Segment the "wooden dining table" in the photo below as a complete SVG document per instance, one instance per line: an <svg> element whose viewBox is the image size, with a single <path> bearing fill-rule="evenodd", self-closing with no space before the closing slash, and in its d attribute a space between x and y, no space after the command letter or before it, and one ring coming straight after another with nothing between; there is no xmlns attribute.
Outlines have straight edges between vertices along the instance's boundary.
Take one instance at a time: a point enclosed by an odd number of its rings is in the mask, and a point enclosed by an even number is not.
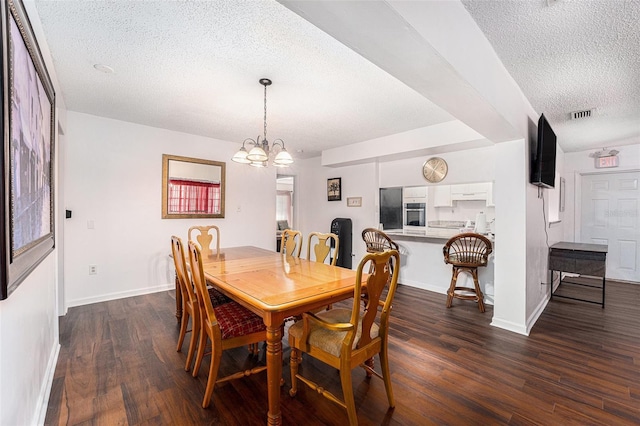
<svg viewBox="0 0 640 426"><path fill-rule="evenodd" d="M356 280L356 271L298 258L255 247L246 246L221 249L220 253L203 259L203 265L206 278L211 284L236 301L262 317L267 330L266 354L268 389L268 406L267 425L282 425L280 405L280 390L282 374L282 327L286 318L321 308L333 303L352 297Z"/></svg>

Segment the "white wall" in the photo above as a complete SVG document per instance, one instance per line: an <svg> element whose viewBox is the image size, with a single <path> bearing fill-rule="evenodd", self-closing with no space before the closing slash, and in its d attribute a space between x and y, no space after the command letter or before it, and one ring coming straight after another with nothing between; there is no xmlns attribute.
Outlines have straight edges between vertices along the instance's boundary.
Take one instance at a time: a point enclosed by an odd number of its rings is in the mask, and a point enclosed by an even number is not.
<svg viewBox="0 0 640 426"><path fill-rule="evenodd" d="M296 203L299 230L303 233L304 241L302 256L306 258L307 242L307 236L312 231L329 232L332 220L336 218L351 218L353 227L352 242L352 269L356 269L359 262L365 254L366 250L361 235L363 229L369 227L377 227L376 205L378 188L377 177L377 168L375 163L333 168L321 167L319 157L306 160L297 161L289 171L297 176ZM340 177L342 185L342 201L327 201L327 179ZM362 207L347 207L346 197L362 197Z"/></svg>
<svg viewBox="0 0 640 426"><path fill-rule="evenodd" d="M56 248L30 274L6 300L0 302L0 425L30 425L43 423L59 349L58 322L58 311L56 302L59 247L61 235L56 233ZM56 92L56 118L55 129L64 128L65 107L47 44L43 37L40 23L32 1L25 1L25 7ZM58 193L60 186L58 171L59 155L56 140L54 172L54 198L57 203L60 197ZM56 205L55 228L56 232L61 229L61 219Z"/></svg>
<svg viewBox="0 0 640 426"><path fill-rule="evenodd" d="M186 242L188 228L194 225L212 223L221 228L221 247L252 245L274 250L275 242L274 226L276 185L274 168L258 169L229 161L239 144L68 111L67 119L65 187L65 207L73 211L73 217L65 221L65 296L68 307L173 288L173 264L169 258L171 234L179 235ZM224 219L161 219L161 197L162 153L226 162L226 210ZM97 275L89 275L89 265L97 265ZM93 224L94 229L89 229L88 222Z"/></svg>
<svg viewBox="0 0 640 426"><path fill-rule="evenodd" d="M56 257L54 252L47 257L19 286L8 298L0 303L0 398L1 404L0 425L23 425L36 424L44 419L38 417L44 414L59 349L55 290L55 277Z"/></svg>

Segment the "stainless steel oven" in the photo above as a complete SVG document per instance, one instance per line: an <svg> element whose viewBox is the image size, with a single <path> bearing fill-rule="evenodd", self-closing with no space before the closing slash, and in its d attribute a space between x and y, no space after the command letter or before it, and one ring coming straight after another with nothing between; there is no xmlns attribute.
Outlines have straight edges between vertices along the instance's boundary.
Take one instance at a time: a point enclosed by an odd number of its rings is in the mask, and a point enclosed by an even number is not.
<svg viewBox="0 0 640 426"><path fill-rule="evenodd" d="M404 203L404 226L407 227L417 226L418 227L422 227L426 226L426 203Z"/></svg>

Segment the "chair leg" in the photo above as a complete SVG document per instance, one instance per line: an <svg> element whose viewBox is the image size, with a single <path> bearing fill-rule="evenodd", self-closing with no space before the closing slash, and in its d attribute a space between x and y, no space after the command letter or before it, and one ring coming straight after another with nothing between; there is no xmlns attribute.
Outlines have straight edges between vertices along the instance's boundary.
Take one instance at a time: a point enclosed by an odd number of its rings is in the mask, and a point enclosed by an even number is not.
<svg viewBox="0 0 640 426"><path fill-rule="evenodd" d="M199 318L193 316L192 323L193 321L192 328L192 333L190 342L186 361L185 366L185 371L189 371L195 354L197 343L200 338L200 332L201 326Z"/></svg>
<svg viewBox="0 0 640 426"><path fill-rule="evenodd" d="M447 302L446 307L449 308L452 306L452 301L455 293L455 289L457 281L457 278L460 271L458 268L454 267L453 266L452 277L449 289L447 293Z"/></svg>
<svg viewBox="0 0 640 426"><path fill-rule="evenodd" d="M349 367L340 370L340 375L344 400L346 407L350 426L357 426L358 424L356 411L355 402L353 391L353 387L351 379L351 370Z"/></svg>
<svg viewBox="0 0 640 426"><path fill-rule="evenodd" d="M199 338L198 347L195 363L192 374L193 378L197 376L204 356L206 345L207 338L208 336L205 328L203 324L201 324L200 334Z"/></svg>
<svg viewBox="0 0 640 426"><path fill-rule="evenodd" d="M183 310L183 312L181 320L181 324L178 342L176 350L177 352L181 352L181 350L185 337L187 330L189 320L190 316L188 312L189 311Z"/></svg>
<svg viewBox="0 0 640 426"><path fill-rule="evenodd" d="M297 379L296 375L298 372L298 367L301 360L300 355L300 351L295 348L291 348L290 357L291 384L291 388L289 392L290 396L295 397L297 393Z"/></svg>
<svg viewBox="0 0 640 426"><path fill-rule="evenodd" d="M480 312L484 313L485 311L484 300L484 296L481 290L479 285L478 274L478 270L477 268L473 268L471 272L472 272L473 281L474 281L475 290L478 300L478 307L480 311Z"/></svg>
<svg viewBox="0 0 640 426"><path fill-rule="evenodd" d="M211 399L217 378L218 371L222 354L222 349L221 351L220 345L215 345L212 349L210 369L204 396L202 404L202 408L206 408L210 405Z"/></svg>
<svg viewBox="0 0 640 426"><path fill-rule="evenodd" d="M372 369L374 369L375 365L375 361L373 357L371 358L370 358L365 361L365 365ZM370 370L365 369L367 378L368 377L369 379L373 374Z"/></svg>
<svg viewBox="0 0 640 426"><path fill-rule="evenodd" d="M379 356L380 358L381 369L390 408L391 407L395 407L393 392L392 387L389 367L388 360L387 347L386 343L383 343Z"/></svg>

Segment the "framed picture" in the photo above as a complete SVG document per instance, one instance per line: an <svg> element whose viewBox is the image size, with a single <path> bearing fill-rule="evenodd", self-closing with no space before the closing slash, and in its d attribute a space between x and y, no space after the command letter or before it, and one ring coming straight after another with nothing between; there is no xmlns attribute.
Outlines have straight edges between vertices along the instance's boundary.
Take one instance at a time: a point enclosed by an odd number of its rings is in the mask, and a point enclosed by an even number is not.
<svg viewBox="0 0 640 426"><path fill-rule="evenodd" d="M559 211L564 213L565 209L565 190L566 192L565 185L565 178L561 177L560 179L559 200Z"/></svg>
<svg viewBox="0 0 640 426"><path fill-rule="evenodd" d="M350 207L361 207L362 205L362 197L347 197L347 206Z"/></svg>
<svg viewBox="0 0 640 426"><path fill-rule="evenodd" d="M2 48L3 72L2 126L4 141L1 163L3 182L1 189L4 206L1 212L0 239L2 243L2 253L0 257L0 299L6 299L33 270L54 249L54 207L53 180L55 124L55 94L31 26L23 5L20 0L7 0L2 2L1 10Z"/></svg>
<svg viewBox="0 0 640 426"><path fill-rule="evenodd" d="M327 180L327 197L328 201L341 201L341 178L331 178Z"/></svg>

